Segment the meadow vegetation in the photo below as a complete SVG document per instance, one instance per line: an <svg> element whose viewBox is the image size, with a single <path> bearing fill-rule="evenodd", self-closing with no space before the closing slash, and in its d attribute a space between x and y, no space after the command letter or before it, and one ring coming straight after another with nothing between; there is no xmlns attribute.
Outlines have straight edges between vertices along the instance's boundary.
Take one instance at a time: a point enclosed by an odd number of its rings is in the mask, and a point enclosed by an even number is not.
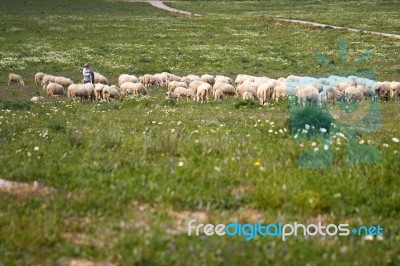
<svg viewBox="0 0 400 266"><path fill-rule="evenodd" d="M303 169L298 167L298 157L302 151L323 147L320 139L296 140L290 132L287 100L265 106L232 98L216 103L171 102L164 100L165 88L150 87L148 97L126 99L109 103L71 102L62 96L35 105L28 101L32 96L43 95L42 87L34 85L33 76L37 71L70 77L77 83L81 78L81 67L86 61L115 84L120 73L142 74L166 71L180 75L192 73L224 74L233 77L240 73L273 77L333 73L352 70L352 64L367 48L373 51L372 57L356 67L375 70L379 80L400 80L400 42L396 39L290 24L282 24L266 19L271 15L257 11L265 4L273 11L272 17L287 17L290 5L288 1L262 2L234 2L232 6L211 2L176 2L169 5L206 15L199 18L175 16L153 8L149 4L99 1L42 1L2 0L0 4L0 171L0 178L21 182L38 182L39 186L53 188L52 194L0 192L0 265L67 265L74 259L121 265L264 265L268 264L285 265L361 265L400 264L399 185L400 102L381 103L382 127L381 131L358 134L358 142L379 147L382 159L378 164L347 164L346 140L340 137L333 139L334 167L323 169ZM377 225L384 227L384 241L368 241L361 237L293 237L284 242L274 237L257 237L250 241L240 237L188 237L187 223L191 217L209 223L252 222L299 222L348 223L352 226ZM384 13L389 16L400 9L394 2L369 1L366 5L374 16ZM300 6L294 18L308 18L310 2L314 8L338 8L337 4L312 1ZM7 76L11 71L24 76L26 86L7 86ZM341 66L338 42L341 38L348 41L348 62ZM336 62L337 68L326 66L315 59L316 52L322 52ZM398 32L393 23L372 24L373 30ZM314 20L328 23L333 17L321 18L315 15ZM344 12L358 16L355 10L347 7ZM369 3L377 3L374 13Z"/></svg>

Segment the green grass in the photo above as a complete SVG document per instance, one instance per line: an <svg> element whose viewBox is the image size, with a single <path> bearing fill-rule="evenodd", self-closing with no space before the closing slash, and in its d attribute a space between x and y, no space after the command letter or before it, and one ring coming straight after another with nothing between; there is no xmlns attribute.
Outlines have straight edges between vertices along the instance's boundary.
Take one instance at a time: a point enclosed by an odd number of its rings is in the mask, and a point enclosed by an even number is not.
<svg viewBox="0 0 400 266"><path fill-rule="evenodd" d="M308 0L304 1L288 0L271 0L267 1L179 1L168 3L169 6L204 15L221 16L233 15L254 16L272 18L299 19L333 25L351 27L363 30L379 31L389 33L400 34L400 19L398 15L400 2L398 0L350 1L343 0L327 1Z"/></svg>
<svg viewBox="0 0 400 266"><path fill-rule="evenodd" d="M77 81L81 79L81 64L88 61L114 84L120 73L126 72L135 74L168 71L178 74L199 73L225 74L234 77L238 72L277 77L292 74L316 74L351 70L350 64L334 70L319 64L315 59L315 52L322 52L339 61L338 41L344 37L349 43L348 57L351 63L366 49L372 49L375 55L358 67L375 69L379 79L399 80L399 41L373 36L292 25L275 25L254 15L207 16L199 18L175 17L142 3L112 3L94 1L0 1L0 79L5 81L0 86L0 178L22 182L38 181L57 190L52 196L18 195L0 192L0 263L7 265L44 265L65 264L72 258L123 265L240 265L244 264L311 265L363 264L368 265L399 264L399 184L399 144L392 141L393 136L399 138L399 102L382 103L382 131L361 134L357 137L382 150L382 161L377 164L347 164L346 140L334 141L334 167L327 169L300 169L297 164L300 152L314 148L313 141L321 148L320 140L297 141L288 133L288 101L261 107L255 103L229 98L221 103L168 102L164 100L165 88L150 88L150 98L130 99L108 103L71 103L63 97L36 104L26 102L33 96L43 94L42 89L32 83L35 71L68 76ZM245 241L243 237L188 237L186 230L190 216L208 210L208 223L231 223L237 218L244 223L264 219L268 222L315 222L319 214L325 223L348 223L354 226L378 224L384 228L384 241L365 241L359 237L311 238L294 237L285 242L277 238L267 237ZM26 87L6 86L8 72L16 72L26 78ZM83 30L86 22L91 30Z"/></svg>

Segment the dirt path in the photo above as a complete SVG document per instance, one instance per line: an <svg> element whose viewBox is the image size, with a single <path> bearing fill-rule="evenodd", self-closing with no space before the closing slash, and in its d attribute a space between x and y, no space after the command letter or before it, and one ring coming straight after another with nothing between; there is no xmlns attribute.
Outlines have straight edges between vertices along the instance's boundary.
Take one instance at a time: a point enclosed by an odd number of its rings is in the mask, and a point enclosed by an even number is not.
<svg viewBox="0 0 400 266"><path fill-rule="evenodd" d="M349 31L356 32L362 32L370 34L383 36L387 37L398 38L400 39L400 35L396 34L385 33L372 31L355 29L353 28L343 27L325 24L313 22L305 21L301 20L285 19L275 19L275 20L287 22L297 23L302 24L306 24L314 26L327 27L331 27L334 29L345 29Z"/></svg>
<svg viewBox="0 0 400 266"><path fill-rule="evenodd" d="M396 34L387 33L356 29L347 27L336 26L332 25L313 22L301 20L289 19L275 19L275 20L294 23L312 25L312 26L327 27L331 27L334 29L345 29L349 31L356 32L363 32L369 34L377 35L394 38L400 39L400 35ZM199 14L197 14L169 7L164 4L164 1L158 0L144 0L140 2L146 2L157 8L165 10L171 12L178 13L183 15L194 16L202 16ZM127 2L138 2L138 0L124 0Z"/></svg>
<svg viewBox="0 0 400 266"><path fill-rule="evenodd" d="M171 12L189 16L202 16L199 14L197 14L169 7L164 4L163 1L159 0L123 0L126 2L146 2L155 7L161 9Z"/></svg>

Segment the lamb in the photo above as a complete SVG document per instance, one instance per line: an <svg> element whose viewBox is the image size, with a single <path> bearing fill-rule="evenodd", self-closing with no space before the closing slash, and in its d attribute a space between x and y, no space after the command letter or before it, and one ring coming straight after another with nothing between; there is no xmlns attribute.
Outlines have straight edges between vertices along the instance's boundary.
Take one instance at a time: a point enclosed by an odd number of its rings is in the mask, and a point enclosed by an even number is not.
<svg viewBox="0 0 400 266"><path fill-rule="evenodd" d="M210 83L208 84L213 85L215 84L215 80L214 76L207 74L205 74L200 77L201 81L205 82L206 83Z"/></svg>
<svg viewBox="0 0 400 266"><path fill-rule="evenodd" d="M82 99L90 99L94 100L94 85L90 83L85 83L87 84L72 84L68 87L67 91L68 95L68 99L72 99L75 103L76 100L76 97L80 97Z"/></svg>
<svg viewBox="0 0 400 266"><path fill-rule="evenodd" d="M386 81L382 82L377 82L376 85L375 90L376 88L376 95L382 99L383 100L388 98L390 94L390 82Z"/></svg>
<svg viewBox="0 0 400 266"><path fill-rule="evenodd" d="M65 91L63 86L57 83L49 82L46 87L47 97L50 97L54 95L64 95Z"/></svg>
<svg viewBox="0 0 400 266"><path fill-rule="evenodd" d="M260 105L264 105L268 100L272 98L274 91L274 83L272 82L268 82L270 83L265 83L259 86L257 90L257 96L260 101Z"/></svg>
<svg viewBox="0 0 400 266"><path fill-rule="evenodd" d="M25 86L25 84L21 76L16 74L11 73L10 75L9 73L8 80L8 85L9 87L10 83L15 83L19 84L23 86Z"/></svg>
<svg viewBox="0 0 400 266"><path fill-rule="evenodd" d="M188 88L188 86L185 82L175 81L170 81L168 84L168 91L173 92L174 92L175 88L180 87Z"/></svg>
<svg viewBox="0 0 400 266"><path fill-rule="evenodd" d="M95 72L94 73L94 83L99 83L103 84L108 85L109 83L106 77L105 78L102 74Z"/></svg>
<svg viewBox="0 0 400 266"><path fill-rule="evenodd" d="M224 97L224 93L220 90L218 89L214 91L214 97L215 101L222 101Z"/></svg>
<svg viewBox="0 0 400 266"><path fill-rule="evenodd" d="M217 83L215 83L213 87L213 91L220 90L226 95L230 95L234 96L236 95L236 91L234 87L230 84L219 82Z"/></svg>
<svg viewBox="0 0 400 266"><path fill-rule="evenodd" d="M249 92L245 91L244 93L243 91L242 98L242 99L247 100L253 100L254 98L253 94L252 94Z"/></svg>
<svg viewBox="0 0 400 266"><path fill-rule="evenodd" d="M44 101L46 99L44 97L40 96L36 96L32 97L30 101L35 103Z"/></svg>
<svg viewBox="0 0 400 266"><path fill-rule="evenodd" d="M192 90L182 87L177 87L174 91L175 96L176 94L177 102L181 96L185 96L187 99L188 102L190 98L194 99L195 97L195 95Z"/></svg>
<svg viewBox="0 0 400 266"><path fill-rule="evenodd" d="M103 99L107 101L110 101L110 99L115 99L120 98L120 92L117 90L115 85L111 86L104 86L103 89Z"/></svg>
<svg viewBox="0 0 400 266"><path fill-rule="evenodd" d="M353 86L352 86L345 88L345 96L346 102L355 101L362 101L363 97L363 93L360 89Z"/></svg>
<svg viewBox="0 0 400 266"><path fill-rule="evenodd" d="M72 80L68 78L62 77L56 77L54 80L54 82L59 84L63 86L65 88L67 88L69 85L73 84Z"/></svg>
<svg viewBox="0 0 400 266"><path fill-rule="evenodd" d="M138 78L134 75L125 74L121 74L118 79L118 85L121 86L124 82L128 82L137 83L139 82Z"/></svg>
<svg viewBox="0 0 400 266"><path fill-rule="evenodd" d="M35 75L35 83L36 85L40 85L42 81L43 78L46 74L42 72L37 72Z"/></svg>
<svg viewBox="0 0 400 266"><path fill-rule="evenodd" d="M101 101L103 98L103 90L105 86L109 87L108 86L103 84L98 83L94 85L94 91L95 99L99 101Z"/></svg>
<svg viewBox="0 0 400 266"><path fill-rule="evenodd" d="M166 92L165 97L166 95L165 99L168 100L175 100L177 99L176 95L172 92Z"/></svg>
<svg viewBox="0 0 400 266"><path fill-rule="evenodd" d="M306 86L298 86L297 91L298 102L300 106L305 106L306 102L315 103L319 106L321 106L320 96L318 90L314 86L308 85L304 85Z"/></svg>

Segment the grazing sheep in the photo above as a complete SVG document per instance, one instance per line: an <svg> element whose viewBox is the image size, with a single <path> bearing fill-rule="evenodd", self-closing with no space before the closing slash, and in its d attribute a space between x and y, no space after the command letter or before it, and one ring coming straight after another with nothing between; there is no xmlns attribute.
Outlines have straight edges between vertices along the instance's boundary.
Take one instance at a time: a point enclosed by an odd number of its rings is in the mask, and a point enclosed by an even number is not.
<svg viewBox="0 0 400 266"><path fill-rule="evenodd" d="M51 82L55 82L55 79L58 77L51 75L47 75L43 76L41 83L41 84L43 87L44 89L46 85L51 81Z"/></svg>
<svg viewBox="0 0 400 266"><path fill-rule="evenodd" d="M120 92L120 88L119 87L115 85L111 85L110 88L117 90L119 92Z"/></svg>
<svg viewBox="0 0 400 266"><path fill-rule="evenodd" d="M253 94L249 92L245 91L244 93L243 91L242 98L244 100L253 100L254 98Z"/></svg>
<svg viewBox="0 0 400 266"><path fill-rule="evenodd" d="M174 92L175 88L180 87L188 88L188 86L185 82L175 81L170 81L167 86L168 87L168 91L173 92Z"/></svg>
<svg viewBox="0 0 400 266"><path fill-rule="evenodd" d="M177 76L173 74L168 73L167 76L166 81L166 85L168 88L169 83L173 81L179 81L179 82L181 81L181 77Z"/></svg>
<svg viewBox="0 0 400 266"><path fill-rule="evenodd" d="M298 102L300 106L305 106L306 102L310 102L310 104L315 103L319 106L321 106L320 96L318 90L314 86L308 85L304 85L306 86L298 86L297 91Z"/></svg>
<svg viewBox="0 0 400 266"><path fill-rule="evenodd" d="M188 85L192 82L196 80L201 80L201 78L199 76L192 74L189 75L184 77L181 77L181 82L185 82Z"/></svg>
<svg viewBox="0 0 400 266"><path fill-rule="evenodd" d="M118 84L120 87L123 83L127 82L138 83L139 81L139 79L134 75L125 74L121 74L118 79Z"/></svg>
<svg viewBox="0 0 400 266"><path fill-rule="evenodd" d="M211 94L212 96L212 87L211 85L207 83L205 83L201 84L198 88L198 90L203 89L201 90L206 90L207 94L207 100L208 102L208 98Z"/></svg>
<svg viewBox="0 0 400 266"><path fill-rule="evenodd" d="M357 85L356 88L360 90L361 92L362 90L363 95L365 100L368 100L370 96L369 90L367 89L362 85Z"/></svg>
<svg viewBox="0 0 400 266"><path fill-rule="evenodd" d="M72 80L68 78L62 77L56 77L54 80L54 82L59 84L63 86L65 88L67 88L69 85L73 84Z"/></svg>
<svg viewBox="0 0 400 266"><path fill-rule="evenodd" d="M207 88L203 87L200 86L197 91L196 96L198 103L200 100L202 104L204 101L208 101L209 92L208 92Z"/></svg>
<svg viewBox="0 0 400 266"><path fill-rule="evenodd" d="M257 92L255 88L248 82L244 82L236 88L236 96L242 96L243 93L246 92L246 91L251 93L254 97L257 97Z"/></svg>
<svg viewBox="0 0 400 266"><path fill-rule="evenodd" d="M231 78L225 76L217 75L215 78L215 83L220 82L226 83L229 84L233 84L233 83Z"/></svg>
<svg viewBox="0 0 400 266"><path fill-rule="evenodd" d="M236 91L234 87L230 84L225 83L221 82L219 82L214 84L213 89L214 93L217 90L221 90L224 94L225 95L230 95L234 96L236 95Z"/></svg>
<svg viewBox="0 0 400 266"><path fill-rule="evenodd" d="M334 87L330 87L332 88L328 88L325 92L326 101L329 103L332 102L334 105L336 102L343 94Z"/></svg>
<svg viewBox="0 0 400 266"><path fill-rule="evenodd" d="M94 73L94 83L100 83L106 85L110 84L109 83L106 77L105 78L102 74L95 72Z"/></svg>
<svg viewBox="0 0 400 266"><path fill-rule="evenodd" d="M154 76L149 74L145 74L144 76L139 77L139 81L144 84L145 87L147 87L151 85L154 86L161 86L162 80Z"/></svg>
<svg viewBox="0 0 400 266"><path fill-rule="evenodd" d="M204 83L205 83L205 82L197 80L194 81L189 84L189 88L192 92L195 96L198 88L198 87Z"/></svg>
<svg viewBox="0 0 400 266"><path fill-rule="evenodd" d="M110 86L108 86L107 85L103 87L103 99L107 101L110 101L110 99L116 99L120 98L120 92L115 88L118 88L114 85Z"/></svg>
<svg viewBox="0 0 400 266"><path fill-rule="evenodd" d="M352 86L345 88L345 96L346 102L355 101L362 101L363 97L363 93L360 89L353 86Z"/></svg>
<svg viewBox="0 0 400 266"><path fill-rule="evenodd" d="M147 95L147 90L142 83L138 83L126 82L122 84L120 88L121 90L120 92L122 96L130 94L137 95L141 94L146 95Z"/></svg>
<svg viewBox="0 0 400 266"><path fill-rule="evenodd" d="M393 99L399 100L400 98L400 82L399 82L394 81L390 83L390 97Z"/></svg>
<svg viewBox="0 0 400 266"><path fill-rule="evenodd" d="M275 99L276 102L278 102L280 97L281 98L286 97L288 95L288 91L286 85L286 83L283 83L283 84L276 86L274 89L273 97L271 98Z"/></svg>
<svg viewBox="0 0 400 266"><path fill-rule="evenodd" d="M222 101L224 97L224 93L220 90L218 89L214 91L214 97L215 101Z"/></svg>
<svg viewBox="0 0 400 266"><path fill-rule="evenodd" d="M35 75L35 83L36 85L40 85L42 81L43 78L46 74L42 72L37 72Z"/></svg>
<svg viewBox="0 0 400 266"><path fill-rule="evenodd" d="M36 96L32 97L30 101L35 103L44 101L46 99L44 97L40 96Z"/></svg>
<svg viewBox="0 0 400 266"><path fill-rule="evenodd" d="M255 78L256 77L244 74L238 74L235 80L235 84L238 85L244 84L243 83L243 82L248 81L253 82Z"/></svg>
<svg viewBox="0 0 400 266"><path fill-rule="evenodd" d="M348 82L342 82L337 85L336 86L335 88L342 93L344 93L346 88L348 87L355 86L355 83L354 82L350 82L346 81Z"/></svg>
<svg viewBox="0 0 400 266"><path fill-rule="evenodd" d="M87 84L72 84L68 87L67 91L68 95L68 99L72 99L75 103L77 97L80 97L81 99L94 100L94 85L90 83L85 83Z"/></svg>
<svg viewBox="0 0 400 266"><path fill-rule="evenodd" d="M214 76L207 74L205 74L200 77L201 81L205 82L206 83L210 83L208 84L213 85L215 84L215 80Z"/></svg>
<svg viewBox="0 0 400 266"><path fill-rule="evenodd" d="M108 86L103 84L98 83L94 85L94 91L95 99L99 101L101 101L103 98L103 90L105 86L109 87Z"/></svg>
<svg viewBox="0 0 400 266"><path fill-rule="evenodd" d="M172 92L166 92L165 97L166 95L166 100L176 100L177 98L177 96Z"/></svg>
<svg viewBox="0 0 400 266"><path fill-rule="evenodd" d="M54 95L64 95L65 91L63 86L57 83L49 82L46 87L47 97L50 97Z"/></svg>
<svg viewBox="0 0 400 266"><path fill-rule="evenodd" d="M390 82L386 81L382 82L377 82L376 84L375 91L377 96L383 100L387 100L390 94Z"/></svg>
<svg viewBox="0 0 400 266"><path fill-rule="evenodd" d="M260 105L264 105L269 100L272 98L274 91L274 83L272 82L268 82L270 83L264 83L259 86L256 93L257 93L257 96L260 102ZM248 92L252 93L249 91L248 91Z"/></svg>
<svg viewBox="0 0 400 266"><path fill-rule="evenodd" d="M8 85L9 87L10 83L15 83L19 84L23 86L25 86L25 84L21 76L16 74L11 73L10 75L9 73L8 80Z"/></svg>
<svg viewBox="0 0 400 266"><path fill-rule="evenodd" d="M187 99L188 102L190 98L194 99L195 98L195 94L192 91L192 90L182 87L178 87L176 88L175 88L174 92L175 96L176 94L177 102L181 96L185 96Z"/></svg>

